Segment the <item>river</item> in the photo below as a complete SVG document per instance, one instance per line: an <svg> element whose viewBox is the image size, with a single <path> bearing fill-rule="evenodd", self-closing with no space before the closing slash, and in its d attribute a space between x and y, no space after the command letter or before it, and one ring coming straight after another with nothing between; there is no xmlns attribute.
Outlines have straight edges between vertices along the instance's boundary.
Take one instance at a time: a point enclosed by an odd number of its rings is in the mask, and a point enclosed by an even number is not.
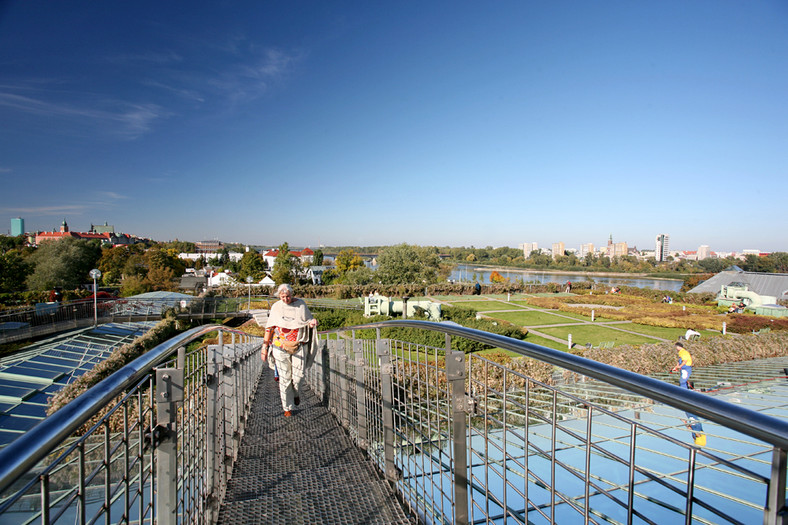
<svg viewBox="0 0 788 525"><path fill-rule="evenodd" d="M667 291L680 291L683 281L679 279L662 279L637 276L594 274L563 272L556 272L507 268L492 268L461 264L454 269L449 278L456 281L473 282L477 281L483 284L490 284L490 273L497 270L499 274L513 282L521 279L527 283L537 283L542 284L549 283L584 282L589 278L599 284L610 286L627 286Z"/></svg>

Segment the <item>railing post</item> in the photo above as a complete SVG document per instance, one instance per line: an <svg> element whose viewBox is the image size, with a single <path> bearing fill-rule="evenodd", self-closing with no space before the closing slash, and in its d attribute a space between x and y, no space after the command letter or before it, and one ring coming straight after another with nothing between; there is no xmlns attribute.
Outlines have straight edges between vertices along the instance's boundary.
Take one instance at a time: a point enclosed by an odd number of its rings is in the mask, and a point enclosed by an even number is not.
<svg viewBox="0 0 788 525"><path fill-rule="evenodd" d="M468 521L468 489L467 466L467 439L465 381L465 353L458 351L451 351L449 337L447 333L446 352L446 372L450 390L452 411L452 435L454 455L453 467L454 473L454 506L455 512L454 523L458 525L466 525Z"/></svg>
<svg viewBox="0 0 788 525"><path fill-rule="evenodd" d="M788 523L788 513L785 508L786 502L785 496L786 492L786 469L788 465L786 450L775 447L773 450L770 481L767 503L764 515L764 525L783 525Z"/></svg>
<svg viewBox="0 0 788 525"><path fill-rule="evenodd" d="M218 495L219 488L217 479L219 468L221 468L221 458L217 444L219 435L218 410L219 399L220 345L209 345L207 351L206 386L206 471L205 494L207 514L206 519L207 523L215 523L218 515L220 497ZM221 344L221 331L218 340Z"/></svg>
<svg viewBox="0 0 788 525"><path fill-rule="evenodd" d="M345 428L349 428L349 389L347 373L347 363L348 359L347 350L347 346L345 341L341 341L339 347L341 352L338 356L339 380L339 398L338 415L340 422Z"/></svg>
<svg viewBox="0 0 788 525"><path fill-rule="evenodd" d="M368 447L367 418L366 410L365 365L365 360L363 350L363 340L354 340L355 372L356 396L358 446L366 451Z"/></svg>
<svg viewBox="0 0 788 525"><path fill-rule="evenodd" d="M178 522L177 509L178 494L177 489L178 476L177 453L177 420L178 404L183 401L183 370L176 368L158 368L156 372L156 397L157 423L153 438L157 441L156 480L156 523L163 525L174 525Z"/></svg>
<svg viewBox="0 0 788 525"><path fill-rule="evenodd" d="M391 363L390 350L390 340L378 339L376 346L376 353L378 358L380 373L381 386L384 451L385 477L391 481L396 481L399 476L395 465L394 442L393 392L392 387L392 379L393 367Z"/></svg>

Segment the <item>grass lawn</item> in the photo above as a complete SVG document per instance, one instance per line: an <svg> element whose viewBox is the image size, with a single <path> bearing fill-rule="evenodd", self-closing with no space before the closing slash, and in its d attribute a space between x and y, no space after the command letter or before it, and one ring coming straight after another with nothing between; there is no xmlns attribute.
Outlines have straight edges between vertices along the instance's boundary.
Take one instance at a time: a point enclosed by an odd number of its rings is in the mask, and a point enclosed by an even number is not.
<svg viewBox="0 0 788 525"><path fill-rule="evenodd" d="M540 328L539 331L558 338L568 339L568 334L572 333L573 339L573 343L583 345L590 343L595 346L603 342L614 341L616 345L625 344L635 345L640 344L657 342L655 339L608 328L603 325L583 325L579 326L546 328ZM626 325L627 329L631 325Z"/></svg>
<svg viewBox="0 0 788 525"><path fill-rule="evenodd" d="M489 300L485 301L469 301L451 302L452 306L459 306L475 310L476 311L485 311L510 309L516 309L520 307L514 306L505 301Z"/></svg>
<svg viewBox="0 0 788 525"><path fill-rule="evenodd" d="M554 324L572 323L576 319L569 316L564 316L563 312L550 313L546 311L525 311L521 312L503 312L494 314L492 317L510 322L516 325L523 326L534 326Z"/></svg>
<svg viewBox="0 0 788 525"><path fill-rule="evenodd" d="M524 341L535 344L557 350L565 351L569 350L566 343L561 343L529 333Z"/></svg>

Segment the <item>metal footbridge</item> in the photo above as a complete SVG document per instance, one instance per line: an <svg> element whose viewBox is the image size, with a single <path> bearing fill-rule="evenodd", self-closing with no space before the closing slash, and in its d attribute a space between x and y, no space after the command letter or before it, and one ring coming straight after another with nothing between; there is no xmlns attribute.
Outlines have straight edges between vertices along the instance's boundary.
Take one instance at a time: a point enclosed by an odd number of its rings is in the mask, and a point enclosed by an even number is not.
<svg viewBox="0 0 788 525"><path fill-rule="evenodd" d="M350 328L321 336L321 351L309 373L301 404L292 418L283 417L275 383L259 357L261 340L220 326L199 327L183 333L133 361L0 450L0 523L558 523L785 523L788 434L786 360L772 359L748 365L759 373L757 380L746 380L746 368L726 367L727 378L745 378L744 385L708 380L708 393L689 391L659 379L642 376L558 351L453 324L402 320ZM467 338L518 353L523 357L501 364L451 349L458 338ZM381 336L390 328L430 330L442 334L445 345L431 348ZM210 332L219 332L214 345L191 345ZM692 435L704 434L706 446L696 446ZM703 428L689 427L697 417Z"/></svg>

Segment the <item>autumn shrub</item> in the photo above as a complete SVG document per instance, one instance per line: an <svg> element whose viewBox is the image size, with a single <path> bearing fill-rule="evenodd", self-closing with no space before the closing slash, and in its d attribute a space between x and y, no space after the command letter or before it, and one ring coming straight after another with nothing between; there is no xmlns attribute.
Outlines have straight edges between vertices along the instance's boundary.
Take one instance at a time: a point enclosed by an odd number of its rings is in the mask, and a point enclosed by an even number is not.
<svg viewBox="0 0 788 525"><path fill-rule="evenodd" d="M782 317L776 318L752 314L732 314L724 316L724 320L727 326L727 331L735 333L749 333L767 328L777 331L783 331L788 330L788 317Z"/></svg>
<svg viewBox="0 0 788 525"><path fill-rule="evenodd" d="M714 337L692 342L683 342L693 358L693 366L699 367L764 358L788 356L788 333L783 332L755 335L734 335ZM584 357L619 368L645 375L669 371L677 362L675 347L673 343L656 343L635 346L623 345L612 348L601 348L581 349L578 353Z"/></svg>

